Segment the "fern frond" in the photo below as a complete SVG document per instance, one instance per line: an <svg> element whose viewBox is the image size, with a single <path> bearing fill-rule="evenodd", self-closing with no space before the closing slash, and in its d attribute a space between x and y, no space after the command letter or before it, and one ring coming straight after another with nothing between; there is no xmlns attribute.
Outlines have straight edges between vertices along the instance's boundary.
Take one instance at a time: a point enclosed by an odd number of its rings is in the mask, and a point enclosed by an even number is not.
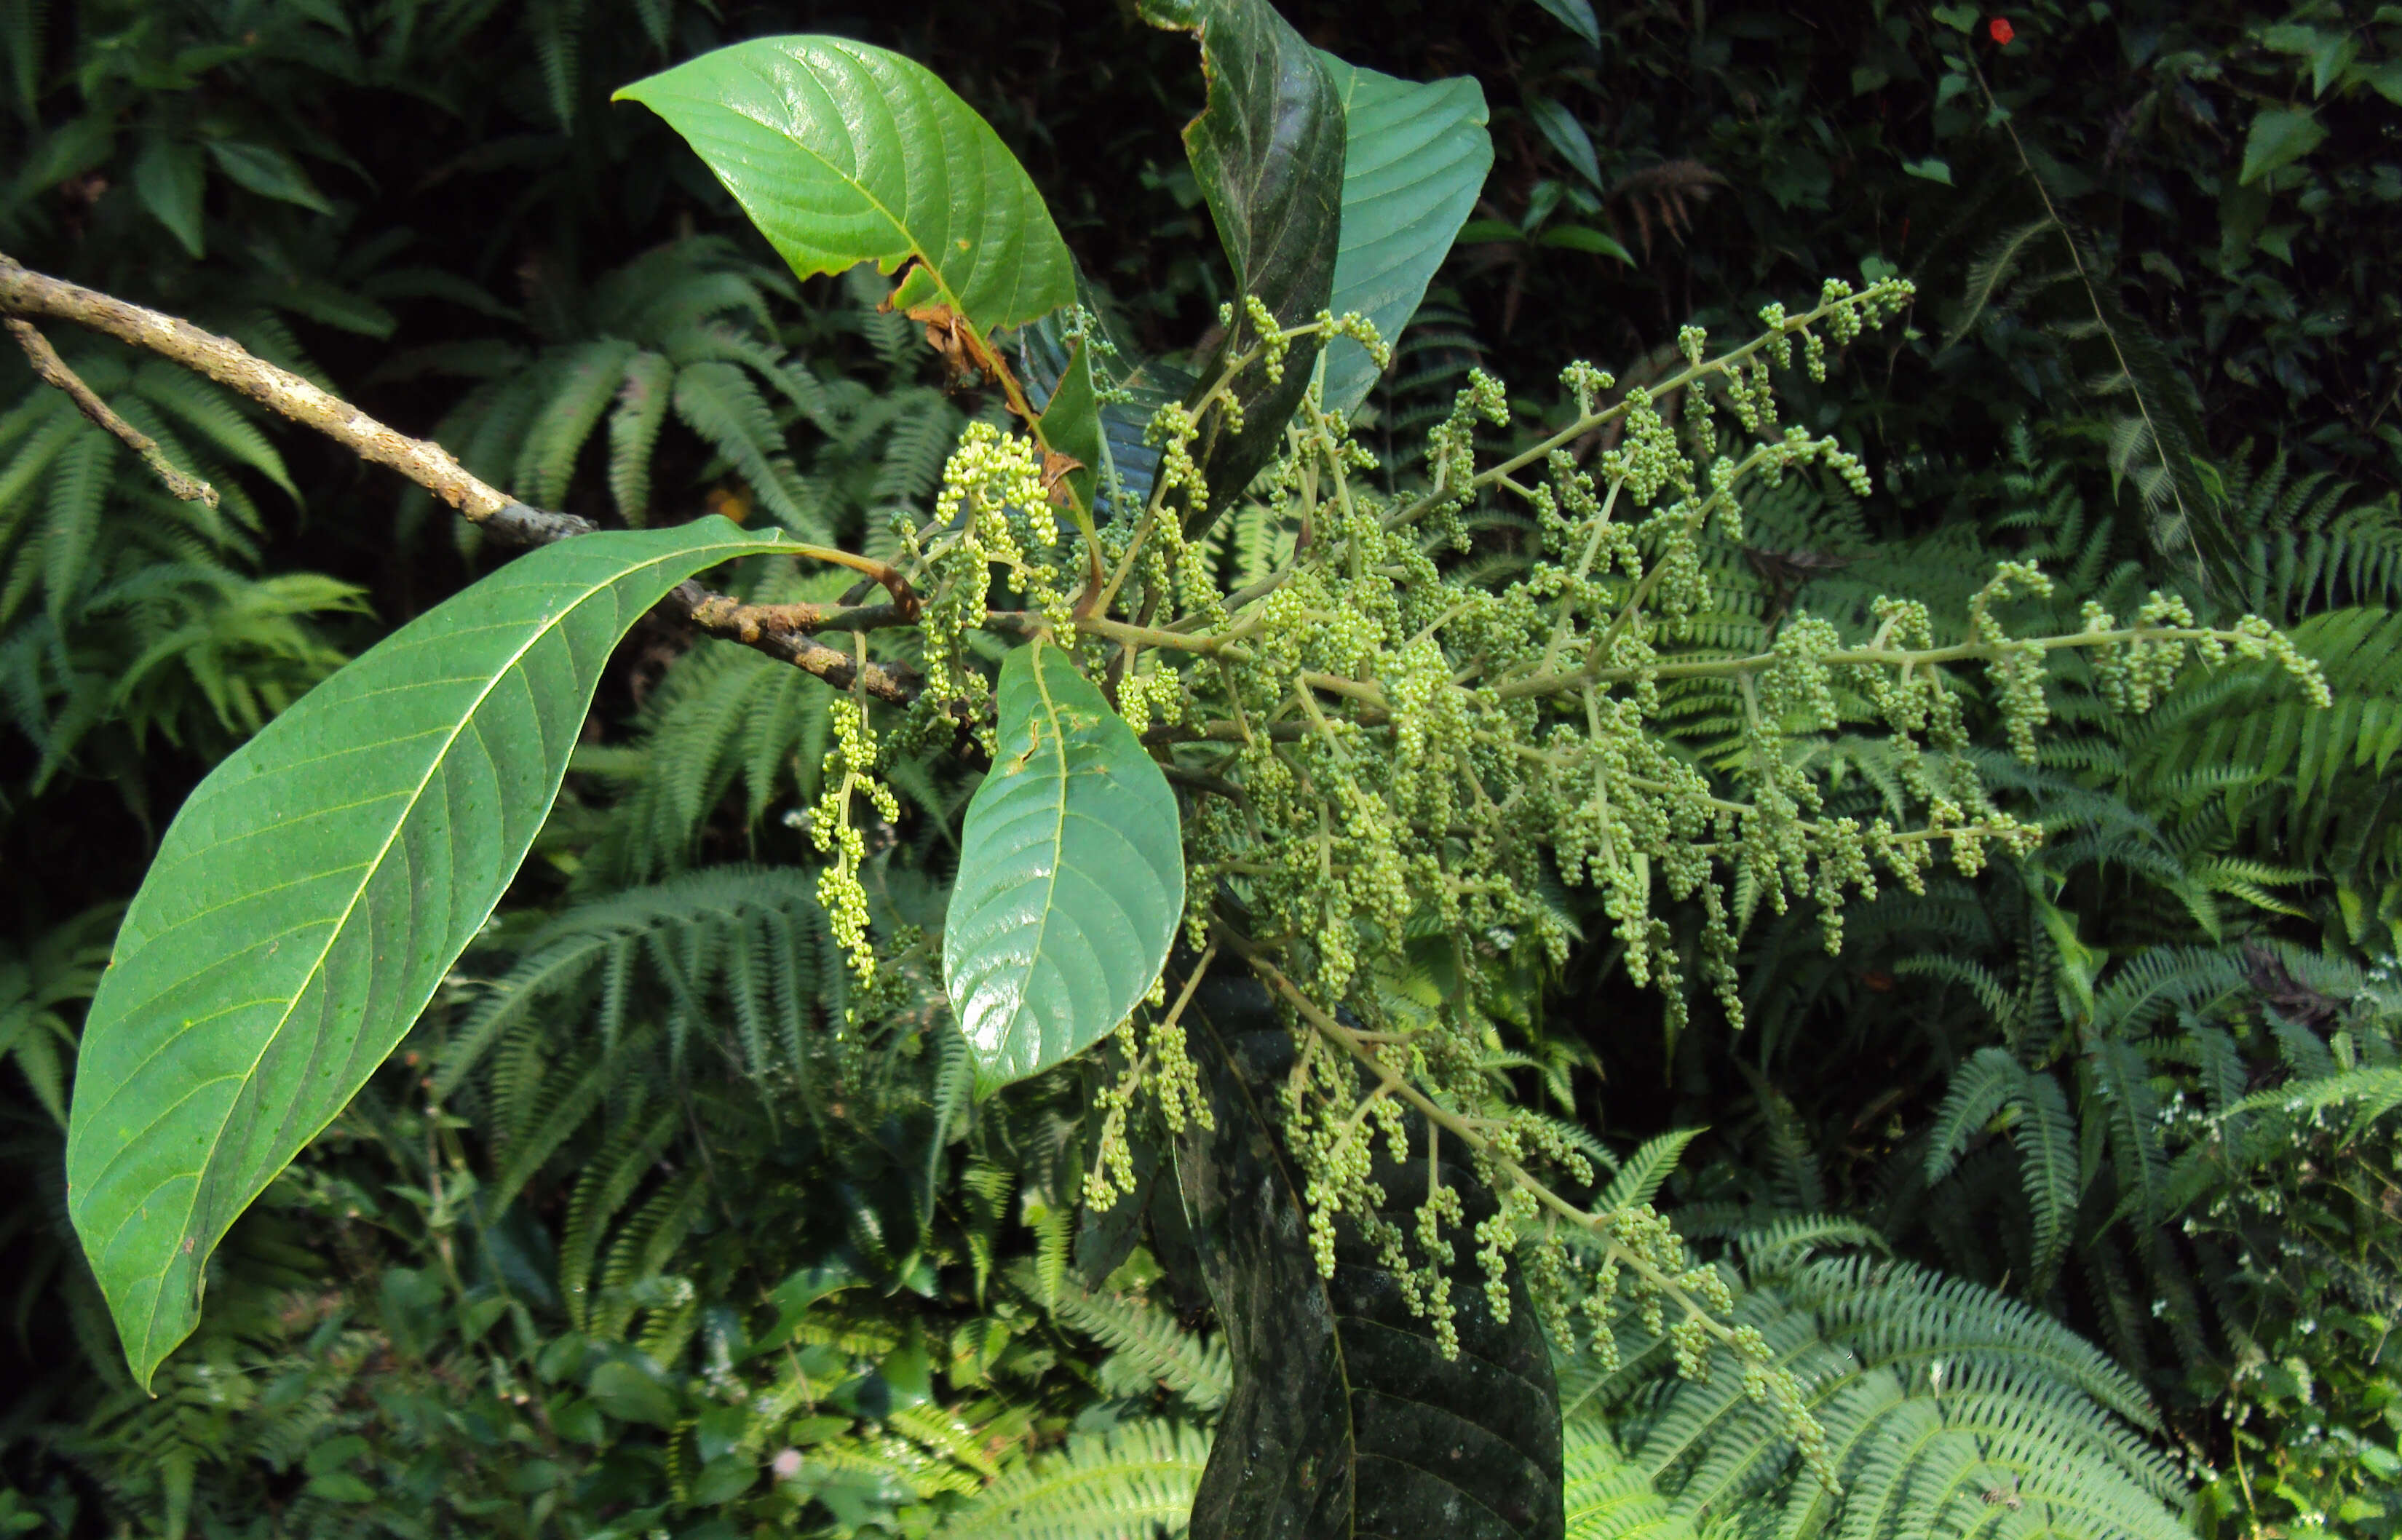
<svg viewBox="0 0 2402 1540"><path fill-rule="evenodd" d="M1704 1129L1677 1130L1648 1140L1626 1159L1593 1208L1595 1213L1608 1213L1650 1203L1671 1174L1687 1146L1707 1130Z"/></svg>
<svg viewBox="0 0 2402 1540"><path fill-rule="evenodd" d="M1055 1318L1103 1345L1132 1368L1141 1382L1164 1386L1205 1412L1223 1407L1232 1393L1233 1369L1224 1345L1184 1330L1170 1313L1148 1302L1085 1289L1070 1272L1061 1280L1045 1306ZM1031 1299L1042 1302L1042 1282L1030 1259L1012 1268L1012 1281Z"/></svg>
<svg viewBox="0 0 2402 1540"><path fill-rule="evenodd" d="M1104 1435L1074 1434L1063 1451L1036 1459L1007 1473L935 1529L942 1540L1153 1540L1159 1532L1182 1533L1208 1455L1208 1435L1189 1425L1161 1421L1124 1423Z"/></svg>
<svg viewBox="0 0 2402 1540"><path fill-rule="evenodd" d="M546 361L543 373L549 398L531 422L519 449L512 481L512 490L539 507L562 507L579 454L627 378L627 364L636 351L633 344L611 337L572 345Z"/></svg>

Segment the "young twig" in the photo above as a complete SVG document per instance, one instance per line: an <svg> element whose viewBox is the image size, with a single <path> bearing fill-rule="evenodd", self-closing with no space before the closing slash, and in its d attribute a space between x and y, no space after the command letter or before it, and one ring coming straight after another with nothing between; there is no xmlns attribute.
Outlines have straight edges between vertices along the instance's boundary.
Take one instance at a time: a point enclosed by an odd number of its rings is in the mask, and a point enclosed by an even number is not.
<svg viewBox="0 0 2402 1540"><path fill-rule="evenodd" d="M210 484L183 474L166 457L155 441L123 419L67 365L46 338L30 322L11 317L6 323L26 354L39 378L66 394L88 419L132 448L176 499L217 507L219 495Z"/></svg>

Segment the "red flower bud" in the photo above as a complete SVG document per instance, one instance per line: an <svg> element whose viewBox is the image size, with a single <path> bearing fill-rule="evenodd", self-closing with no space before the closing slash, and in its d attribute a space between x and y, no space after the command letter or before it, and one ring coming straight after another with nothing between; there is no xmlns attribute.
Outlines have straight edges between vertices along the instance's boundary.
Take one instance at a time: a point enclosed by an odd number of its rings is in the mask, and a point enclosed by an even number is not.
<svg viewBox="0 0 2402 1540"><path fill-rule="evenodd" d="M2014 30L2010 22L2004 17L1994 17L1989 23L1989 33L1994 42L1998 45L2007 46L2014 39Z"/></svg>

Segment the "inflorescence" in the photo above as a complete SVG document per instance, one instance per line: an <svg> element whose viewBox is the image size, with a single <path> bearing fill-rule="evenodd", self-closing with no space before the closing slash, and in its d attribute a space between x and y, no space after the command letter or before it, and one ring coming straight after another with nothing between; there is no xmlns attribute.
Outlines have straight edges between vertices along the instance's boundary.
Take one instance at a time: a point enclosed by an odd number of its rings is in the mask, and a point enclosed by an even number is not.
<svg viewBox="0 0 2402 1540"><path fill-rule="evenodd" d="M1359 474L1372 462L1312 388L1287 433L1287 455L1247 491L1292 534L1291 556L1266 578L1232 590L1197 531L1237 490L1206 486L1193 449L1207 423L1240 427L1236 382L1254 370L1273 379L1333 336L1354 337L1384 364L1385 342L1357 315L1283 329L1255 298L1223 319L1251 342L1193 403L1161 408L1149 426L1161 461L1148 502L1113 511L1090 552L1056 518L1031 441L974 424L948 464L932 521L901 530L908 576L921 590L926 692L914 722L980 721L989 694L963 643L999 608L1061 639L1188 783L1210 788L1185 804L1190 943L1231 945L1281 989L1300 1055L1281 1099L1285 1136L1306 1183L1312 1248L1328 1272L1346 1226L1381 1258L1447 1352L1457 1351L1455 1253L1472 1249L1488 1313L1508 1317L1513 1258L1548 1328L1612 1360L1624 1325L1669 1340L1681 1370L1699 1375L1722 1349L1815 1465L1825 1436L1754 1331L1729 1324L1730 1286L1645 1204L1590 1211L1562 1194L1594 1188L1594 1171L1558 1127L1512 1106L1497 1072L1495 955L1564 959L1572 938L1560 885L1596 889L1630 976L1659 990L1674 1026L1688 1010L1687 968L1739 1026L1734 933L1754 906L1811 905L1838 948L1845 902L1891 881L1916 891L1939 859L1972 875L1994 851L2026 853L2040 831L1995 804L1974 769L1961 668L1981 668L2010 749L2031 758L2046 717L2047 659L2064 647L2088 653L2097 689L2117 708L2147 709L2190 657L2271 656L2324 701L2316 669L2264 622L2202 628L2181 599L2155 595L2125 622L2089 605L2077 633L2017 639L1996 612L2050 585L2032 566L2005 563L1969 606L1966 635L1947 642L1923 602L1886 598L1865 641L1796 611L1761 651L1732 654L1703 640L1716 598L1705 542L1741 542L1747 488L1810 472L1870 492L1867 467L1838 442L1778 421L1776 369L1824 377L1830 355L1912 302L1906 281L1829 282L1806 313L1767 307L1759 337L1715 357L1701 327L1679 334L1684 368L1645 389L1578 362L1560 376L1576 415L1533 448L1496 459L1478 437L1515 420L1502 385L1478 371L1429 435L1423 489L1387 495ZM1125 1126L1145 1086L1169 1128L1208 1118L1178 1017L1156 1000L1125 1026L1087 1198L1103 1208L1133 1185ZM863 717L838 714L819 830L837 936L863 958L865 913L847 813L854 790L891 811ZM1836 817L1795 741L1872 722L1914 818ZM1448 579L1437 554L1470 547L1467 513L1497 495L1514 499L1540 542L1536 559L1507 584ZM1664 688L1717 687L1741 714L1740 753L1713 774L1662 730ZM1476 1225L1437 1156L1447 1139L1496 1199ZM1375 1173L1379 1143L1393 1166L1427 1174L1406 1224ZM1680 947L1666 911L1694 905L1699 942Z"/></svg>

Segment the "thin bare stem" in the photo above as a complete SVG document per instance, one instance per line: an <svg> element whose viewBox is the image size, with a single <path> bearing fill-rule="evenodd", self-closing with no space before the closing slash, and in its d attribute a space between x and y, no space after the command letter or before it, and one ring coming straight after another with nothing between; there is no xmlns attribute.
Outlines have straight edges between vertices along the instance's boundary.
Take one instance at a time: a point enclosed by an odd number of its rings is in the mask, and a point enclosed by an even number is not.
<svg viewBox="0 0 2402 1540"><path fill-rule="evenodd" d="M474 476L438 444L404 435L297 375L258 358L233 341L183 321L28 268L0 254L0 310L24 345L30 316L66 321L169 359L331 438L366 460L390 467L453 506L463 517L499 540L520 545L545 544L593 532L600 527L583 516L532 508ZM868 694L903 704L915 697L916 682L897 670L861 660L811 640L772 606L751 606L687 581L670 593L664 604L703 633L738 642L808 670L840 689L858 681ZM914 617L918 598L896 571L863 557L825 547L795 545L793 552L859 570L890 592L897 621ZM141 453L147 440L121 423L93 417ZM45 373L44 378L75 396L88 416L105 406ZM151 461L163 478L171 472Z"/></svg>
<svg viewBox="0 0 2402 1540"><path fill-rule="evenodd" d="M215 508L220 501L214 487L177 469L151 438L123 419L66 364L37 328L26 320L12 318L6 323L26 354L40 379L65 393L87 418L132 449L175 498Z"/></svg>

